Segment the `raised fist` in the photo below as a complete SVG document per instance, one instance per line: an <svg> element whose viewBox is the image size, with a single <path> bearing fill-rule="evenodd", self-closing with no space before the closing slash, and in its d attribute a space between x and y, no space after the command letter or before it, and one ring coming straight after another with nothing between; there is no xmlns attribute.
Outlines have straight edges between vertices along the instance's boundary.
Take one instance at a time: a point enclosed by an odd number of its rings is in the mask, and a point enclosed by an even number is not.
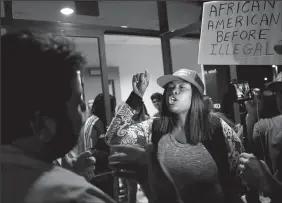
<svg viewBox="0 0 282 203"><path fill-rule="evenodd" d="M143 72L145 73L139 73L133 76L132 81L133 92L141 97L143 97L144 94L149 84L149 77L147 71Z"/></svg>

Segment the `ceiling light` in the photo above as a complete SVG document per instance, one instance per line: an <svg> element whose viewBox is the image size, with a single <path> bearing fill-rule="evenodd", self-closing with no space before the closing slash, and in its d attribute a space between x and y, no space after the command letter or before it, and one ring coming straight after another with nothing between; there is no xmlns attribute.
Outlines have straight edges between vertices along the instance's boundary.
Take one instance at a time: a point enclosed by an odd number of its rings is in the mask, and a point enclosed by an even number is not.
<svg viewBox="0 0 282 203"><path fill-rule="evenodd" d="M65 15L70 15L74 13L74 10L71 8L64 8L60 10L61 13Z"/></svg>
<svg viewBox="0 0 282 203"><path fill-rule="evenodd" d="M266 81L269 79L265 78L263 79Z"/></svg>
<svg viewBox="0 0 282 203"><path fill-rule="evenodd" d="M124 28L128 28L128 26L124 26L126 25L120 27Z"/></svg>

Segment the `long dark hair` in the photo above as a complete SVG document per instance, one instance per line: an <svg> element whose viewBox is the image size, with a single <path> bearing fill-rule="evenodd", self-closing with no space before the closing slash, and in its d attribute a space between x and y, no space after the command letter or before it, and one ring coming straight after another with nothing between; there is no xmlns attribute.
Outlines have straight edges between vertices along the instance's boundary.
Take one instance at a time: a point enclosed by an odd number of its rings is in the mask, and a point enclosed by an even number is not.
<svg viewBox="0 0 282 203"><path fill-rule="evenodd" d="M140 108L140 109L139 113L135 114L132 118L132 120L133 120L138 123L147 120L148 117L150 117L149 115L146 107L144 103Z"/></svg>
<svg viewBox="0 0 282 203"><path fill-rule="evenodd" d="M206 111L212 112L210 111L214 111L213 105L213 101L212 100L209 96L205 95L203 97L204 107L208 110Z"/></svg>
<svg viewBox="0 0 282 203"><path fill-rule="evenodd" d="M211 126L210 125L210 130L213 131L213 127L217 124L215 124L218 120L219 119L223 119L231 128L235 130L236 129L235 125L233 121L227 118L227 116L220 112L214 111L213 105L213 101L212 100L209 96L205 95L204 94L203 99L205 109L207 112L209 116L209 123Z"/></svg>
<svg viewBox="0 0 282 203"><path fill-rule="evenodd" d="M271 95L269 96L262 96L262 98L261 103L262 101L262 106L261 111L259 116L263 119L267 118L271 118L277 116L281 114L279 111L277 103L276 97L275 95Z"/></svg>
<svg viewBox="0 0 282 203"><path fill-rule="evenodd" d="M91 112L92 114L97 116L100 119L104 126L105 131L106 129L106 125L107 125L105 109L104 95L101 93L99 94L98 94L94 100L91 110ZM110 95L110 108L113 115L115 110L116 104L116 98L114 96Z"/></svg>
<svg viewBox="0 0 282 203"><path fill-rule="evenodd" d="M210 131L209 120L208 115L209 113L204 106L203 97L199 91L195 86L191 85L192 89L191 107L186 117L185 126L184 125L186 140L187 142L195 145L204 140L210 139ZM167 106L165 96L168 89L165 87L162 104L161 118L157 119L153 124L152 129L153 136L152 139L153 143L157 143L161 136L172 132L173 128L176 124L176 115L169 111Z"/></svg>

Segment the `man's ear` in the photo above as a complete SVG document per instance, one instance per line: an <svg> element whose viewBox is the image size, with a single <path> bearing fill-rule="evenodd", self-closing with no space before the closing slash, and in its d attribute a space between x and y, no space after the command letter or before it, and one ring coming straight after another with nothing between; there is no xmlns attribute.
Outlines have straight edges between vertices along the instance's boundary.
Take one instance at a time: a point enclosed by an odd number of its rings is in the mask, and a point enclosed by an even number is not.
<svg viewBox="0 0 282 203"><path fill-rule="evenodd" d="M31 121L30 122L31 127L33 131L33 135L41 141L46 142L50 142L53 138L56 132L56 128L57 128L55 120L45 115L44 115L39 111L37 111L34 115L34 119Z"/></svg>

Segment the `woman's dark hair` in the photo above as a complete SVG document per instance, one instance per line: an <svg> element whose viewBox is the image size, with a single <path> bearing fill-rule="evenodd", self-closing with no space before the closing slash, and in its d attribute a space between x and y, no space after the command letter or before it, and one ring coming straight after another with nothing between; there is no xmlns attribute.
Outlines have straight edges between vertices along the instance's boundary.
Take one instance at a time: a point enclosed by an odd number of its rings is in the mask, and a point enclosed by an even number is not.
<svg viewBox="0 0 282 203"><path fill-rule="evenodd" d="M212 133L214 127L219 127L217 126L218 124L218 119L221 119L225 121L232 129L236 131L236 127L234 123L231 119L227 118L228 117L224 114L220 112L214 112L214 111L209 113L209 122L211 127L210 129Z"/></svg>
<svg viewBox="0 0 282 203"><path fill-rule="evenodd" d="M152 102L155 98L156 99L160 101L162 101L163 95L162 94L157 92L157 93L152 94L151 97Z"/></svg>
<svg viewBox="0 0 282 203"><path fill-rule="evenodd" d="M214 111L213 106L213 102L211 98L209 96L205 95L203 97L204 106L206 111L209 116L209 122L211 126L210 130L211 129L212 131L212 129L216 124L218 120L219 119L223 119L231 128L235 130L235 126L234 122L226 117L223 113Z"/></svg>
<svg viewBox="0 0 282 203"><path fill-rule="evenodd" d="M213 106L213 102L211 98L209 96L205 95L203 97L204 106L207 110L209 112L214 110Z"/></svg>
<svg viewBox="0 0 282 203"><path fill-rule="evenodd" d="M20 31L22 32L9 33L1 37L1 65L2 99L1 101L3 106L2 111L3 123L2 127L3 133L1 139L2 144L9 144L19 138L32 135L32 130L29 121L33 119L35 112L40 111L55 119L58 119L66 102L71 98L73 91L71 85L72 81L77 77L77 71L81 69L85 63L84 57L80 53L76 51L75 46L70 40L61 36L54 36L50 34L27 31Z"/></svg>
<svg viewBox="0 0 282 203"><path fill-rule="evenodd" d="M281 114L279 111L277 103L276 97L275 95L271 95L269 96L262 96L262 101L261 99L262 104L262 108L260 112L260 118L264 119L267 118L271 118L277 116Z"/></svg>
<svg viewBox="0 0 282 203"><path fill-rule="evenodd" d="M104 126L104 127L106 131L106 125L107 125L105 109L104 95L101 93L99 94L98 94L94 100L91 111L91 113L95 115L100 119ZM110 95L110 107L112 114L113 115L115 111L116 103L116 98L114 96Z"/></svg>
<svg viewBox="0 0 282 203"><path fill-rule="evenodd" d="M132 120L133 120L138 123L141 122L146 121L149 116L148 111L147 113L147 109L145 105L146 104L142 104L142 106L140 106L140 109L139 113L135 114L132 118Z"/></svg>
<svg viewBox="0 0 282 203"><path fill-rule="evenodd" d="M208 113L205 109L203 101L203 97L199 91L195 86L191 85L192 91L191 106L186 118L185 125L185 134L187 142L195 145L204 140L210 139L210 133ZM162 104L161 118L156 121L153 125L152 129L153 135L152 139L153 143L160 139L161 136L172 132L173 127L176 123L176 118L174 114L168 110L168 108L166 104L166 100L164 98ZM163 95L165 97L167 90L166 86Z"/></svg>

